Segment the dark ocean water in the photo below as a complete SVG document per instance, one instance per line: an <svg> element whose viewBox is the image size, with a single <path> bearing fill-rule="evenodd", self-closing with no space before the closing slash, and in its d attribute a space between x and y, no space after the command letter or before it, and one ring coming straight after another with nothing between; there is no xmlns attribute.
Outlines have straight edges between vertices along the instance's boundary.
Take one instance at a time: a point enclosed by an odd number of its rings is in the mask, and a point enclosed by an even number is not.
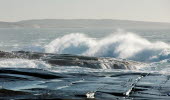
<svg viewBox="0 0 170 100"><path fill-rule="evenodd" d="M150 30L138 29L125 30L119 29L118 30L112 29L91 29L77 28L71 29L65 28L63 29L0 29L0 50L5 52L0 52L0 99L98 99L102 100L129 99L170 99L170 83L169 79L170 65L170 30L160 30L154 29ZM13 51L23 51L18 53L12 52ZM23 52L28 51L30 52Z"/></svg>

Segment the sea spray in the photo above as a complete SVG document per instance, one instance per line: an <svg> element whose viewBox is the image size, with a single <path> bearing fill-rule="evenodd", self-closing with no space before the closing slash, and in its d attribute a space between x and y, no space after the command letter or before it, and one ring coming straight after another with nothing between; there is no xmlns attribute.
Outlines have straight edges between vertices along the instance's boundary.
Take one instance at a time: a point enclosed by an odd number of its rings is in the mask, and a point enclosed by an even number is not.
<svg viewBox="0 0 170 100"><path fill-rule="evenodd" d="M52 41L52 42L45 46L45 51L49 53L57 53L64 54L62 53L73 54L82 54L88 50L89 49L95 46L96 45L97 45L96 41L95 41L92 39L83 34L77 33L73 34L66 35L62 37L56 39Z"/></svg>
<svg viewBox="0 0 170 100"><path fill-rule="evenodd" d="M119 31L100 39L93 39L81 33L74 33L66 35L62 37L56 39L51 42L44 47L45 48L45 52L49 53L68 54L76 54L89 56L104 57L111 57L124 59L128 59L138 61L147 62L151 62L163 60L163 58L168 59L170 58L169 54L165 55L162 52L170 50L170 48L169 44L160 41L152 42L148 41L148 40L137 35L135 33L122 31ZM162 53L163 55L160 54Z"/></svg>

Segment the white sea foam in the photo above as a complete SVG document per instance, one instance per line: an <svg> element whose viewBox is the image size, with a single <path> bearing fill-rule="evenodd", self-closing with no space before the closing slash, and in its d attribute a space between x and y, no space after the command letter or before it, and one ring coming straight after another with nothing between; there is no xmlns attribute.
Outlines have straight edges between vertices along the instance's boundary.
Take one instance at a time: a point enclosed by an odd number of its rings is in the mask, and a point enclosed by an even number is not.
<svg viewBox="0 0 170 100"><path fill-rule="evenodd" d="M48 64L42 61L29 60L25 59L0 59L0 68L32 68L47 69L52 67Z"/></svg>
<svg viewBox="0 0 170 100"><path fill-rule="evenodd" d="M129 59L139 61L158 61L170 58L170 48L169 44L160 41L152 42L151 42L146 39L139 36L134 33L121 31L119 31L117 32L112 34L108 36L98 40L97 39L93 39L83 34L79 33L72 34L66 35L62 37L56 39L52 41L52 42L45 46L45 52L50 53L57 53L62 54L60 53L75 54L80 54L89 56L106 57L113 57L118 58Z"/></svg>
<svg viewBox="0 0 170 100"><path fill-rule="evenodd" d="M60 38L58 38L52 41L52 42L45 46L45 51L49 53L62 53L77 54L82 54L91 48L92 48L97 45L96 41L95 41L92 39L83 34L77 33L73 34L66 35Z"/></svg>

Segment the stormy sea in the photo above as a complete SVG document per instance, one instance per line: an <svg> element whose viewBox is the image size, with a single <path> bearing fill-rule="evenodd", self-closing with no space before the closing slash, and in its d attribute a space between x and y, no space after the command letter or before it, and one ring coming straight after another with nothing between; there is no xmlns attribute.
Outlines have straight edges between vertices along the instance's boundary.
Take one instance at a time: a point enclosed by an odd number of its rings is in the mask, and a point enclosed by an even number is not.
<svg viewBox="0 0 170 100"><path fill-rule="evenodd" d="M71 100L89 99L102 100L107 100L124 99L128 100L135 99L164 100L170 100L170 30L160 29L131 29L127 30L119 29L75 28L45 28L47 29L37 28L21 28L12 29L2 28L0 30L0 99L48 99Z"/></svg>

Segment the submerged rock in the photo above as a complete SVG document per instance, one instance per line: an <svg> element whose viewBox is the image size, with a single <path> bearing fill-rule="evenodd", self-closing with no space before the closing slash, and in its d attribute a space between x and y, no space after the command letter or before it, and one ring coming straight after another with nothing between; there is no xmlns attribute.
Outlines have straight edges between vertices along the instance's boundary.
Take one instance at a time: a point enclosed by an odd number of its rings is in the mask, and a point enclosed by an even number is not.
<svg viewBox="0 0 170 100"><path fill-rule="evenodd" d="M76 55L68 54L58 54L46 53L34 52L20 51L6 52L0 51L0 58L8 58L6 59L14 58L18 58L34 60L41 60L52 65L67 66L74 66L85 67L97 69L103 68L101 69L131 69L129 70L137 69L137 67L143 65L143 63L133 61L129 61L125 60L112 58L100 57L92 57Z"/></svg>

